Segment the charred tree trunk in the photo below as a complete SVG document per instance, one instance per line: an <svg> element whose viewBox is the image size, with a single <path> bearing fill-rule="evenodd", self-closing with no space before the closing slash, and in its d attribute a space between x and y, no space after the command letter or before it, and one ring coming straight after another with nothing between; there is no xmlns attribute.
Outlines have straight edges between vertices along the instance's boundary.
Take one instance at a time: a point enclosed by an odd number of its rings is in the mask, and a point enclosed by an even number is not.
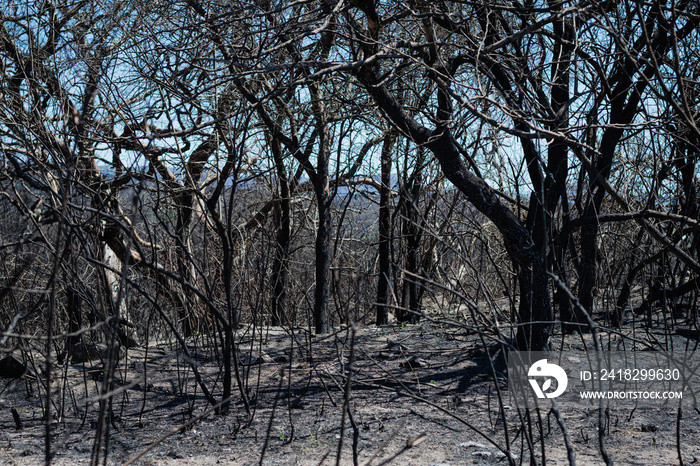
<svg viewBox="0 0 700 466"><path fill-rule="evenodd" d="M290 316L287 307L287 289L289 246L290 235L289 222L289 201L280 200L279 204L275 209L275 221L277 229L271 279L273 293L271 311L271 325L284 325L288 324Z"/></svg>
<svg viewBox="0 0 700 466"><path fill-rule="evenodd" d="M318 213L318 225L315 246L315 298L313 316L316 334L324 334L331 331L329 306L330 292L331 236L331 208L332 198L330 192L329 170L331 143L331 134L322 92L318 83L313 83L308 86L311 97L312 108L318 134L317 164L315 170L307 158L300 160L308 166L307 172L312 180L316 197ZM324 47L329 47L330 43L324 43Z"/></svg>
<svg viewBox="0 0 700 466"><path fill-rule="evenodd" d="M391 272L390 253L391 231L391 215L390 211L391 195L391 151L396 137L391 133L384 141L381 154L381 182L379 216L379 237L378 254L379 270L377 290L377 313L376 315L377 325L384 325L388 324L388 308L390 293L389 287Z"/></svg>
<svg viewBox="0 0 700 466"><path fill-rule="evenodd" d="M422 174L424 157L424 151L423 147L418 147L414 166L414 170L405 184L402 193L403 236L406 243L406 257L405 266L408 273L404 276L402 300L402 308L398 309L396 317L398 322L415 324L420 321L421 303L421 284L419 279L421 262L420 251L422 235L421 230L422 218L419 201L423 180Z"/></svg>
<svg viewBox="0 0 700 466"><path fill-rule="evenodd" d="M66 291L67 299L66 306L68 321L68 330L69 336L66 338L64 350L58 360L61 364L65 359L71 360L73 353L73 348L80 342L81 336L76 334L80 331L82 324L82 298L73 287L69 287Z"/></svg>
<svg viewBox="0 0 700 466"><path fill-rule="evenodd" d="M317 83L308 86L312 97L312 106L318 132L318 150L316 170L309 173L312 178L317 202L318 216L318 226L315 247L315 268L316 274L315 281L316 285L313 317L316 334L324 334L330 332L330 320L329 301L330 297L331 229L331 198L329 180L330 148L330 140L331 136L328 124L328 120L321 92Z"/></svg>
<svg viewBox="0 0 700 466"><path fill-rule="evenodd" d="M569 209L566 188L568 173L568 148L565 142L555 139L548 145L547 164L550 175L544 179L545 207L545 218L552 231L552 247L548 257L553 271L568 288L569 278L566 253L569 240L570 231L568 227ZM552 82L551 105L556 117L550 126L551 131L558 133L567 131L569 126L570 79L570 66L573 49L569 44L573 43L574 30L570 19L563 18L553 24L553 34L562 39L554 42L554 57L551 73ZM557 288L554 298L558 309L563 331L568 332L572 331L570 322L579 320L574 315L574 309L567 295ZM562 222L561 229L556 233L555 216L558 204L561 204Z"/></svg>
<svg viewBox="0 0 700 466"><path fill-rule="evenodd" d="M316 334L324 334L330 332L329 298L330 294L330 246L331 224L331 214L330 195L327 175L324 183L320 183L316 191L318 214L318 226L315 247L315 260L316 282L314 309L313 315Z"/></svg>

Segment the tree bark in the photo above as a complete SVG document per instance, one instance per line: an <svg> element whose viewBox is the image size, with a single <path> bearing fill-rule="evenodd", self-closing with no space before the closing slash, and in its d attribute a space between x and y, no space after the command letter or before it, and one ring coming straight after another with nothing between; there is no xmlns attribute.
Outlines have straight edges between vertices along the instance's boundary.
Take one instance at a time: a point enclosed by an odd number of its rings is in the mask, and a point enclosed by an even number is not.
<svg viewBox="0 0 700 466"><path fill-rule="evenodd" d="M315 262L316 282L314 309L313 315L316 334L324 334L330 332L329 298L330 294L330 251L331 217L330 195L327 175L324 183L320 183L316 191L318 214L318 224L316 241L315 246Z"/></svg>
<svg viewBox="0 0 700 466"><path fill-rule="evenodd" d="M391 160L392 148L396 137L391 133L385 138L381 153L381 185L380 192L378 262L379 267L378 274L377 297L377 311L376 318L378 326L388 324L389 287L391 272L390 253L391 231L391 214L390 210L391 194Z"/></svg>
<svg viewBox="0 0 700 466"><path fill-rule="evenodd" d="M424 163L424 147L418 147L416 158L414 162L414 170L406 182L402 191L403 203L402 235L406 243L406 260L405 264L408 274L404 276L403 285L402 306L397 311L397 322L416 324L420 321L421 303L421 285L417 277L421 274L420 246L422 237L421 228L422 218L419 205L419 199L423 181L422 172Z"/></svg>
<svg viewBox="0 0 700 466"><path fill-rule="evenodd" d="M569 215L568 197L566 191L566 185L568 174L568 147L563 140L554 140L549 143L547 165L550 175L545 178L545 216L547 223L555 233L552 234L552 248L549 255L549 260L552 270L568 288L569 278L566 253L569 239L570 230L567 226ZM554 132L560 133L567 131L569 126L570 66L573 49L571 45L574 33L570 19L563 18L553 23L553 34L560 39L554 43L554 58L551 73L552 88L551 93L551 106L555 116L549 128ZM580 317L575 316L575 311L568 297L557 288L555 292L555 300L564 332L572 332L571 321L578 322ZM555 214L559 202L561 206L563 224L557 233L555 223ZM561 6L552 3L554 7L560 10Z"/></svg>

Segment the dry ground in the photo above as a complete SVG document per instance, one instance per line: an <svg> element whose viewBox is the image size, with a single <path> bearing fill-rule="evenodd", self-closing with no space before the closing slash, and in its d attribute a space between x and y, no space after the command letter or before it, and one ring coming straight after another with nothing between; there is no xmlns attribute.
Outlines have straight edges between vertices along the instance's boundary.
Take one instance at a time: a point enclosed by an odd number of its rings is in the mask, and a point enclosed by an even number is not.
<svg viewBox="0 0 700 466"><path fill-rule="evenodd" d="M292 335L281 329L266 329L262 335L243 334L241 349L241 375L249 389L251 414L247 413L236 391L230 415L206 414L207 406L184 357L172 343L153 343L147 348L131 349L119 364L113 410L115 419L109 433L108 464L122 464L148 448L136 464L178 465L193 464L335 464L342 431L343 443L339 464L352 464L354 441L359 462L428 465L508 464L506 432L514 464L528 464L531 456L521 428L517 410L504 397L506 429L499 409L498 388L505 389L498 347L489 343L496 366L498 383L494 383L480 336L459 328L433 323L417 325L358 329L351 357L350 333L346 330L325 338L311 338L301 329ZM89 464L94 443L97 403L91 400L100 384L98 360L55 368L54 390L65 385L64 396L53 396L51 438L55 465ZM26 376L22 379L0 379L0 464L32 465L43 461L45 427L41 400L45 395L38 380ZM678 464L675 411L653 410L624 411L610 405L607 418L606 445L617 464ZM597 410L563 406L562 412L579 464L602 464L597 438ZM532 435L536 440L544 436L546 464L568 464L562 434L553 415L543 412L541 432L535 426ZM685 409L679 438L684 463L695 463L700 457L700 425L698 413ZM198 355L198 366L211 385L218 371L214 352L202 341L189 349ZM347 415L341 430L345 382L350 367L352 386L349 404L354 430ZM16 431L10 408L16 406L25 428ZM582 345L578 335L565 339L564 345ZM540 442L534 445L537 464L543 463ZM195 416L202 419L172 433Z"/></svg>

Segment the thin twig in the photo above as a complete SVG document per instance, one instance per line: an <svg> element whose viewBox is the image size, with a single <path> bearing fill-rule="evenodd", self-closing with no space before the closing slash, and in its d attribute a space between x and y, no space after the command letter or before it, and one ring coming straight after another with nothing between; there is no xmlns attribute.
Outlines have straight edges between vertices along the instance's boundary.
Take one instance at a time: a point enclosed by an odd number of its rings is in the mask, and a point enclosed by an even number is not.
<svg viewBox="0 0 700 466"><path fill-rule="evenodd" d="M205 410L201 415L197 416L182 424L170 430L169 432L153 442L135 456L125 462L123 466L128 466L137 461L147 453L170 437L182 431L191 425L199 421L219 408L223 404L230 401L230 399L224 399Z"/></svg>
<svg viewBox="0 0 700 466"><path fill-rule="evenodd" d="M412 448L416 447L422 443L427 439L427 434L422 434L412 439L408 439L404 447L392 456L381 462L378 466L382 466L390 463L408 450Z"/></svg>
<svg viewBox="0 0 700 466"><path fill-rule="evenodd" d="M1 451L6 454L12 463L13 465L17 466L17 464L15 460L13 458L4 448L0 448Z"/></svg>
<svg viewBox="0 0 700 466"><path fill-rule="evenodd" d="M282 368L280 375L280 379L273 403L272 410L269 420L263 447L261 452L259 464L262 466L265 454L268 446L272 428L277 405L282 388L284 380L284 368Z"/></svg>
<svg viewBox="0 0 700 466"><path fill-rule="evenodd" d="M369 466L372 462L384 449L399 432L403 428L405 424L405 419L397 428L393 430L389 436L385 439L368 459L361 464L361 466Z"/></svg>

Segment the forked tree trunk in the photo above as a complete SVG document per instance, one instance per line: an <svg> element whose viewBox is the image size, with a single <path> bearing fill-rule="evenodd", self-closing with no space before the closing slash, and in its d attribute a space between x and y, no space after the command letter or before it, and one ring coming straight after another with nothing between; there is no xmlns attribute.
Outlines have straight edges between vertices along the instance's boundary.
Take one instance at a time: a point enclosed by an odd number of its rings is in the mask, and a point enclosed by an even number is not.
<svg viewBox="0 0 700 466"><path fill-rule="evenodd" d="M481 213L491 220L501 233L507 253L519 270L520 297L519 322L517 334L518 347L523 350L539 351L548 349L548 343L552 328L552 311L547 274L546 263L529 232L518 218L499 200L498 196L485 181L468 170L448 128L439 126L434 132L423 126L406 113L401 105L379 81L377 70L367 66L359 73L358 77L374 100L396 127L418 144L426 147L436 156L445 175ZM442 114L440 120L447 121L451 112L449 108L448 96L440 92L439 97Z"/></svg>

